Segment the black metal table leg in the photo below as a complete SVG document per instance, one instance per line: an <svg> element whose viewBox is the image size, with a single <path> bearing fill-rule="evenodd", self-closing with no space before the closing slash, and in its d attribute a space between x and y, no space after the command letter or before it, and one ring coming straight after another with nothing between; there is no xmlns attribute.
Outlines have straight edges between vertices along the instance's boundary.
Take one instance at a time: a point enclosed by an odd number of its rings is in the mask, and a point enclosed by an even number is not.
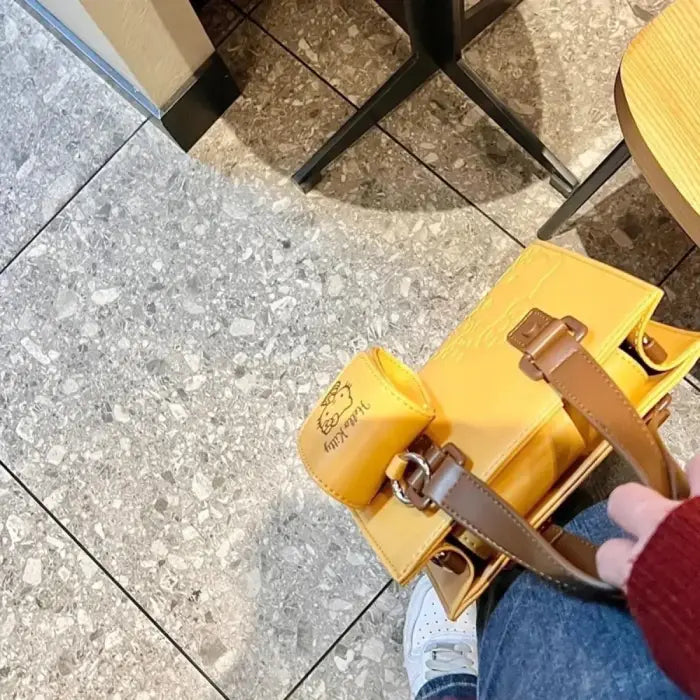
<svg viewBox="0 0 700 700"><path fill-rule="evenodd" d="M506 12L519 4L522 0L481 0L466 10L461 21L462 29L461 33L462 47L466 46L494 22Z"/></svg>
<svg viewBox="0 0 700 700"><path fill-rule="evenodd" d="M436 72L437 68L433 62L416 54L414 54L382 85L298 171L293 176L293 180L305 191L312 189L321 177L322 170L343 152L353 144L370 128L394 109Z"/></svg>
<svg viewBox="0 0 700 700"><path fill-rule="evenodd" d="M441 68L463 92L478 105L525 150L550 173L553 186L564 195L569 195L578 183L577 179L490 89L471 69L458 63L464 41L472 39L521 0L482 0L464 12L463 0L404 0L404 19L411 38L413 54L356 113L294 174L293 179L307 192L320 180L323 169L356 141L370 128L396 107Z"/></svg>
<svg viewBox="0 0 700 700"><path fill-rule="evenodd" d="M538 231L537 237L542 240L549 240L564 223L609 179L613 176L622 165L629 160L630 154L625 142L621 141L616 146L596 168L571 194L567 199L545 223Z"/></svg>
<svg viewBox="0 0 700 700"><path fill-rule="evenodd" d="M552 185L559 191L566 196L577 186L578 180L566 167L540 140L498 97L470 68L460 63L454 62L442 66L443 70L455 84L544 168L550 173Z"/></svg>

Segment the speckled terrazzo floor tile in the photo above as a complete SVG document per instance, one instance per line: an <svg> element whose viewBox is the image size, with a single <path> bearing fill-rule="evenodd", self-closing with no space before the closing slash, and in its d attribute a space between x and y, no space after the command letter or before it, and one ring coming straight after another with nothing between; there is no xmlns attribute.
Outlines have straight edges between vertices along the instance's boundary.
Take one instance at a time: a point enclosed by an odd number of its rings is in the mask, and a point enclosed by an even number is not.
<svg viewBox="0 0 700 700"><path fill-rule="evenodd" d="M589 173L620 138L612 96L614 78L623 49L642 24L626 1L573 3L556 0L528 0L502 18L465 52L465 59L579 176ZM439 74L384 121L386 128L476 205L525 243L533 239L538 228L563 201L553 189L543 171L443 76ZM362 103L405 57L409 49L401 31L371 0L356 3L335 2L330 12L325 4L297 0L263 3L253 15L274 35L346 95ZM616 181L618 186L600 194L579 225L557 239L560 243L654 281L660 281L687 251L687 241L631 165ZM290 21L298 15L303 21Z"/></svg>
<svg viewBox="0 0 700 700"><path fill-rule="evenodd" d="M298 216L301 211L315 223L321 223L326 215L341 226L354 228L353 237L379 237L401 248L434 239L431 255L422 257L427 266L460 255L468 265L476 261L478 247L489 244L492 234L504 249L516 250L507 237L390 139L376 130L344 158L331 166L318 186L306 196L289 180L290 176L351 111L348 104L250 22L237 29L221 51L236 80L246 85L245 94L210 130L191 152L193 156L210 165L234 182L248 182L281 198L272 206L282 216Z"/></svg>
<svg viewBox="0 0 700 700"><path fill-rule="evenodd" d="M660 283L693 246L691 240L674 220L648 185L635 164L630 162L625 165L560 231L552 240L556 244L577 250L654 283Z"/></svg>
<svg viewBox="0 0 700 700"><path fill-rule="evenodd" d="M698 369L697 363L694 369L686 378L690 385L694 387L696 390L700 391L700 372Z"/></svg>
<svg viewBox="0 0 700 700"><path fill-rule="evenodd" d="M259 4L260 4L261 0L229 0L233 4L240 10L247 13L249 12L253 12Z"/></svg>
<svg viewBox="0 0 700 700"><path fill-rule="evenodd" d="M222 42L243 18L242 13L228 0L209 0L198 13L199 18L213 44L217 46Z"/></svg>
<svg viewBox="0 0 700 700"><path fill-rule="evenodd" d="M700 393L692 385L682 381L672 392L671 416L661 429L661 433L670 450L680 463L684 465L696 454L700 451Z"/></svg>
<svg viewBox="0 0 700 700"><path fill-rule="evenodd" d="M275 140L279 154L299 147L274 128L281 115L303 114L284 103L287 80L302 80L275 54L269 83L250 81L246 96L205 137L230 167L226 175L183 154L152 126L146 125L0 279L4 420L0 428L0 453L80 536L174 637L237 699L284 694L377 592L386 578L347 516L306 477L295 453L295 431L317 395L354 351L376 342L414 363L424 358L493 282L517 252L516 244L390 143L371 176L351 167L328 176L327 189L308 198L233 136L237 123L247 136ZM409 187L389 187L400 171ZM326 97L315 105L320 111L333 106Z"/></svg>
<svg viewBox="0 0 700 700"><path fill-rule="evenodd" d="M411 54L407 35L390 17L383 12L374 0L329 0L322 2L311 0L263 0L251 15L267 30L356 104L364 102L372 93Z"/></svg>
<svg viewBox="0 0 700 700"><path fill-rule="evenodd" d="M2 571L0 586L0 696L8 700L69 698L77 700L100 698L134 698L140 700L167 698L191 699L220 697L203 677L119 591L99 569L2 469L0 475L0 567Z"/></svg>
<svg viewBox="0 0 700 700"><path fill-rule="evenodd" d="M620 139L613 101L613 81L625 46L641 26L625 1L572 3L556 0L528 0L505 16L465 52L465 59L575 173L585 177ZM544 173L479 111L441 76L399 108L387 121L387 128L502 226L525 242L533 239L537 229L560 204L562 199L551 187ZM649 257L649 236L642 235L634 221L654 221L665 214L642 181L609 198L598 219L575 235L558 239L562 245L586 250L591 255L649 279L660 280L681 257L688 243L675 226L666 224L658 234L661 241L656 257ZM619 176L626 183L633 169Z"/></svg>
<svg viewBox="0 0 700 700"><path fill-rule="evenodd" d="M665 296L659 308L657 315L662 321L693 330L700 330L700 251L695 247L679 266L669 277L663 285Z"/></svg>
<svg viewBox="0 0 700 700"><path fill-rule="evenodd" d="M345 326L345 347L368 327L359 304L318 303L327 273L317 265L318 246L305 246L306 229L278 224L262 216L268 206L197 165L148 125L0 279L0 318L16 330L2 339L3 398L7 411L0 435L0 452L166 628L235 698L281 695L367 602L385 580L341 508L334 506L307 478L297 462L294 433L304 411L338 367L340 345L328 341ZM161 174L149 182L143 173Z"/></svg>
<svg viewBox="0 0 700 700"><path fill-rule="evenodd" d="M411 588L401 588L393 583L365 613L343 639L339 641L328 655L292 695L290 700L396 700L408 700L410 692L403 664L402 640L404 619Z"/></svg>
<svg viewBox="0 0 700 700"><path fill-rule="evenodd" d="M655 17L673 1L671 0L628 0L631 9L635 16L637 17L641 24L645 24Z"/></svg>
<svg viewBox="0 0 700 700"><path fill-rule="evenodd" d="M144 119L93 72L12 0L0 0L0 111L3 119L0 152L0 267L7 263L124 141Z"/></svg>
<svg viewBox="0 0 700 700"><path fill-rule="evenodd" d="M527 0L501 18L464 53L465 60L566 163L593 149L604 149L613 143L616 123L612 94L614 78L624 46L638 29L638 24L625 1L572 3L561 0ZM518 212L500 211L498 203L523 190L543 175L521 151L471 103L452 87L446 90L447 79L442 76L399 108L387 121L396 134L409 141L426 161L430 162L471 198L499 214L503 222L529 224Z"/></svg>

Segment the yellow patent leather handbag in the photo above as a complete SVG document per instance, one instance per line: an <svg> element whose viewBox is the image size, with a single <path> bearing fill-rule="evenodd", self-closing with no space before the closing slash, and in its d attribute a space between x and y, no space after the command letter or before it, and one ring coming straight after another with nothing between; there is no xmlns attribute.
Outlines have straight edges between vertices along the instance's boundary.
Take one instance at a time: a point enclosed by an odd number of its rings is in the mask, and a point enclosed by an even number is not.
<svg viewBox="0 0 700 700"><path fill-rule="evenodd" d="M335 380L308 417L299 435L299 451L310 474L329 495L348 506L357 524L393 578L404 584L425 568L449 616L454 619L484 591L511 559L570 591L596 595L617 593L597 577L593 545L549 523L551 514L614 447L634 467L641 480L672 498L687 495L686 479L658 435L658 427L668 415L668 392L683 378L700 356L700 335L650 320L663 294L660 289L613 268L540 241L525 250L486 297L417 374L379 347L357 355Z"/></svg>

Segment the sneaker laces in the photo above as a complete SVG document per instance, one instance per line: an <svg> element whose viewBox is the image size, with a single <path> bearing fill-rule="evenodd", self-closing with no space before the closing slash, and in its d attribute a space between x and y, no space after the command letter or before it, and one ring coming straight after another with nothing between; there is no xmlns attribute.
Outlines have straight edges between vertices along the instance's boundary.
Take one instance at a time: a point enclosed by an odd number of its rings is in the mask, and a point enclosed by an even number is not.
<svg viewBox="0 0 700 700"><path fill-rule="evenodd" d="M466 673L476 675L476 668L473 649L469 644L463 643L439 643L426 650L425 664L427 669L426 680L449 674Z"/></svg>

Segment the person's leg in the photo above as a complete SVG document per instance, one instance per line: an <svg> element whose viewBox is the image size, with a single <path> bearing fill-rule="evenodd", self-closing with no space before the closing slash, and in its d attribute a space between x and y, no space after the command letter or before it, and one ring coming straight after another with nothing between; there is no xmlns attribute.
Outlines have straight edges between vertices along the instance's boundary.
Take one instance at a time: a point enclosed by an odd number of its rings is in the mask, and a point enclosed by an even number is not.
<svg viewBox="0 0 700 700"><path fill-rule="evenodd" d="M418 700L476 700L477 651L476 610L473 605L455 622L449 621L428 578L423 576L418 582L413 591L407 612L404 628L404 662L408 675L412 697Z"/></svg>
<svg viewBox="0 0 700 700"><path fill-rule="evenodd" d="M523 573L509 588L489 618L479 644L480 662L478 693L479 700L526 698L566 700L597 698L673 699L685 697L653 662L639 629L623 606L587 601L566 595L529 573ZM623 534L607 518L605 503L600 503L579 514L566 528L598 543Z"/></svg>
<svg viewBox="0 0 700 700"><path fill-rule="evenodd" d="M416 700L477 700L477 677L469 674L452 674L431 680L424 685L416 697Z"/></svg>

